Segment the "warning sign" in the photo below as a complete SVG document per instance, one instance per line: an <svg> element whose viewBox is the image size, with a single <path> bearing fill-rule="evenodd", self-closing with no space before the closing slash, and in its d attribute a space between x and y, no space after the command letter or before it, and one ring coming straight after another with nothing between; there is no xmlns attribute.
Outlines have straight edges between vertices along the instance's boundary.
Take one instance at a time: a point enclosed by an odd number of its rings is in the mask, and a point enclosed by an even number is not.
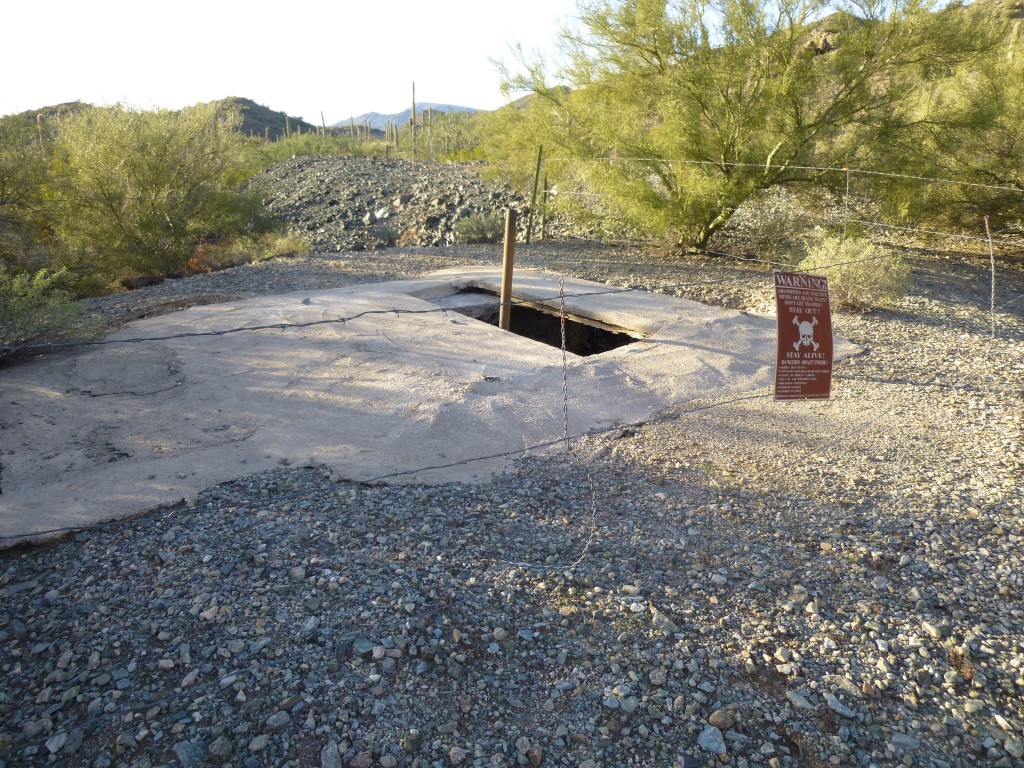
<svg viewBox="0 0 1024 768"><path fill-rule="evenodd" d="M774 276L777 306L777 355L774 400L828 399L830 395L833 359L833 344L828 284L827 277L803 274L775 272Z"/></svg>

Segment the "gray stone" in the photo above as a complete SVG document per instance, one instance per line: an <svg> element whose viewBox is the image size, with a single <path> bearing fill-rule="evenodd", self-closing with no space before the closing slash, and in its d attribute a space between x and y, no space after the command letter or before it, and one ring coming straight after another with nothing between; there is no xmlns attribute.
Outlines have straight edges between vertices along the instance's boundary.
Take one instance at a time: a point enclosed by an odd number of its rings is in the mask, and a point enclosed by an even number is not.
<svg viewBox="0 0 1024 768"><path fill-rule="evenodd" d="M352 643L352 648L355 654L362 656L372 654L375 644L370 640L364 636L357 636Z"/></svg>
<svg viewBox="0 0 1024 768"><path fill-rule="evenodd" d="M890 738L890 744L897 749L912 751L919 749L921 742L917 739L908 735L900 733L894 733Z"/></svg>
<svg viewBox="0 0 1024 768"><path fill-rule="evenodd" d="M786 695L791 704L796 708L805 711L813 711L815 708L804 695L796 691L787 690Z"/></svg>
<svg viewBox="0 0 1024 768"><path fill-rule="evenodd" d="M1017 739L1011 737L1006 740L1004 744L1004 748L1011 757L1018 760L1024 758L1024 743Z"/></svg>
<svg viewBox="0 0 1024 768"><path fill-rule="evenodd" d="M320 754L321 768L344 768L343 760L341 752L337 743L333 740L323 747Z"/></svg>
<svg viewBox="0 0 1024 768"><path fill-rule="evenodd" d="M950 626L945 622L938 622L926 620L922 622L921 626L923 631L933 639L940 640L949 635Z"/></svg>
<svg viewBox="0 0 1024 768"><path fill-rule="evenodd" d="M727 748L723 735L720 729L712 725L708 724L701 733L698 738L698 745L702 750L716 754L727 754Z"/></svg>
<svg viewBox="0 0 1024 768"><path fill-rule="evenodd" d="M84 740L84 731L81 729L72 729L68 734L64 749L65 753L76 753L81 746Z"/></svg>
<svg viewBox="0 0 1024 768"><path fill-rule="evenodd" d="M650 609L652 616L651 620L653 629L665 635L671 635L679 632L678 626L662 612L652 605Z"/></svg>
<svg viewBox="0 0 1024 768"><path fill-rule="evenodd" d="M223 735L216 738L209 746L207 751L210 758L217 762L227 762L230 758L233 752L234 747L231 741Z"/></svg>
<svg viewBox="0 0 1024 768"><path fill-rule="evenodd" d="M822 693L822 696L829 708L835 712L847 718L855 718L855 712L842 703L836 696L827 691Z"/></svg>
<svg viewBox="0 0 1024 768"><path fill-rule="evenodd" d="M206 750L204 744L188 741L181 741L174 744L172 749L182 768L196 768L202 765L205 759Z"/></svg>
<svg viewBox="0 0 1024 768"><path fill-rule="evenodd" d="M271 732L280 732L286 729L291 723L291 716L287 711L279 710L266 719L266 725Z"/></svg>
<svg viewBox="0 0 1024 768"><path fill-rule="evenodd" d="M67 732L61 731L46 741L45 746L50 754L55 754L63 749L67 740Z"/></svg>
<svg viewBox="0 0 1024 768"><path fill-rule="evenodd" d="M300 633L302 637L308 637L312 635L320 625L320 618L316 616L313 616L306 619L301 626Z"/></svg>

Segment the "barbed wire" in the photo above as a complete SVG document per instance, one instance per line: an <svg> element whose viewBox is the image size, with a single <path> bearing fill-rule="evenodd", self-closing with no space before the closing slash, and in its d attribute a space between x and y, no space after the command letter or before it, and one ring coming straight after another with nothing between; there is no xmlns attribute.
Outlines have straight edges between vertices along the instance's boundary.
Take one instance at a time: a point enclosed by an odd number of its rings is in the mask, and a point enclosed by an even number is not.
<svg viewBox="0 0 1024 768"><path fill-rule="evenodd" d="M394 307L390 309L366 310L349 316L311 321L270 323L204 331L193 331L158 336L138 337L123 339L114 338L59 342L42 342L17 346L0 346L0 354L12 354L26 352L53 351L59 349L167 341L191 338L217 337L244 332L257 332L271 330L289 330L336 324L344 324L367 316L380 315L421 315L454 312L451 308L437 307L426 309L402 309ZM661 286L663 290L706 285L743 280L747 276L734 276L711 281L681 282ZM620 294L636 290L626 287L572 293L572 298L580 298ZM519 306L552 302L558 299L557 295L525 299L512 299L512 305ZM489 302L476 305L467 305L465 309L490 307Z"/></svg>
<svg viewBox="0 0 1024 768"><path fill-rule="evenodd" d="M360 480L345 478L348 483L369 486L384 485L387 481L438 470L458 468L481 462L523 456L565 443L566 435L557 437L526 445L521 448L475 456L442 464L420 466L412 469L396 471ZM747 400L771 397L769 393L734 397L724 401L706 404L668 416L658 415L628 423L622 423L591 429L586 432L568 435L571 441L586 437L598 437L604 434L642 428L647 425L676 420L682 416ZM85 525L56 527L24 534L10 534L0 536L0 541L10 541L109 528L131 523L133 518L121 519ZM697 402L706 398L692 398L680 404Z"/></svg>
<svg viewBox="0 0 1024 768"><path fill-rule="evenodd" d="M217 337L245 332L279 331L348 323L367 316L382 315L422 315L454 312L451 308L437 307L426 309L404 309L393 308L365 310L348 316L310 321L269 323L203 331L190 331L156 336L49 342L37 342L21 345L0 345L0 358L15 354L37 352L50 352L75 348L168 341L190 338ZM797 273L808 272L788 262L757 258L718 250L707 250L706 254L731 259L742 263L775 266ZM745 274L706 280L674 282L658 286L660 292L690 287L699 287L747 280L750 276ZM883 253L874 256L814 266L814 271L822 271L884 259L889 257ZM610 295L632 292L636 288L623 287L571 293L571 299ZM526 299L512 299L513 305L545 304L559 300L558 294ZM645 262L645 266L660 266L680 268L682 264L669 262L650 264ZM492 305L470 305L465 308L484 308Z"/></svg>
<svg viewBox="0 0 1024 768"><path fill-rule="evenodd" d="M844 218L843 225L858 224L876 229L928 235L953 239L976 241L987 243L997 241L1004 245L1024 247L1024 242L1020 239L996 234L991 236L969 235L962 232L952 232L921 227L908 227L882 222L875 222L861 219L849 218ZM605 200L610 200L613 196L596 193L582 193L568 192L559 194ZM716 252L710 248L703 251L715 255L729 255ZM750 260L762 263L774 263L766 260L750 258ZM638 242L653 245L654 241L639 240Z"/></svg>
<svg viewBox="0 0 1024 768"><path fill-rule="evenodd" d="M763 169L772 167L788 170L838 173L910 180L1010 192L1024 195L1024 190L1013 186L980 183L954 179L853 168L826 166L800 165L771 166L764 163L749 163L722 161L700 160L688 158L669 158L653 156L601 158L571 158L554 156L545 159L552 161L566 161L592 163L666 163L718 167L754 168Z"/></svg>
<svg viewBox="0 0 1024 768"><path fill-rule="evenodd" d="M992 238L965 234L961 233L955 233L916 227L906 227L880 222L873 222L865 220L850 218L849 223L881 229L903 232L919 233L964 240L979 241L988 244Z"/></svg>

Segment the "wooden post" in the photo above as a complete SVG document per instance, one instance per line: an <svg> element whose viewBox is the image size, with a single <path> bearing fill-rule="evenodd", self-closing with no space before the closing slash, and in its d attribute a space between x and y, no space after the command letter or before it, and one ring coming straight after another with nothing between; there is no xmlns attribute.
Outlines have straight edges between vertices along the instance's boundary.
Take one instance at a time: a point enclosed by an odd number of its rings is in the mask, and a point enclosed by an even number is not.
<svg viewBox="0 0 1024 768"><path fill-rule="evenodd" d="M501 287L499 321L499 329L509 330L511 307L511 298L513 274L516 230L516 212L509 207L506 211L506 219L502 278Z"/></svg>
<svg viewBox="0 0 1024 768"><path fill-rule="evenodd" d="M543 146L541 144L539 147L530 209L529 209L525 243L528 245L531 239L533 218L537 195L542 159Z"/></svg>

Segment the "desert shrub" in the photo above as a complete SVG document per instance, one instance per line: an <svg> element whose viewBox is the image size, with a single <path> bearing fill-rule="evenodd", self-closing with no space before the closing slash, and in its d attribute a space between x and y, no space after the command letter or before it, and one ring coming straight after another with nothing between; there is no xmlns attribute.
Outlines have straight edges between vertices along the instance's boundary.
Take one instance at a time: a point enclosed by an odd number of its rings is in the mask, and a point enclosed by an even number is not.
<svg viewBox="0 0 1024 768"><path fill-rule="evenodd" d="M905 295L910 281L910 266L900 257L862 237L826 236L808 248L808 256L798 263L800 271L826 275L829 279L831 302L835 307L861 310L894 303Z"/></svg>
<svg viewBox="0 0 1024 768"><path fill-rule="evenodd" d="M498 212L486 212L466 216L457 220L453 227L456 242L460 244L470 244L493 243L501 241L504 235L505 223L505 216Z"/></svg>
<svg viewBox="0 0 1024 768"><path fill-rule="evenodd" d="M728 241L753 254L759 259L771 264L793 267L806 256L806 239L812 235L814 223L824 218L823 210L810 210L810 197L785 188L774 188L759 193L739 207L729 224L722 230L722 234ZM724 250L730 250L733 245L725 245Z"/></svg>
<svg viewBox="0 0 1024 768"><path fill-rule="evenodd" d="M36 261L33 251L45 235L45 224L41 212L47 173L47 159L36 124L21 116L0 117L0 264L18 272L29 262Z"/></svg>
<svg viewBox="0 0 1024 768"><path fill-rule="evenodd" d="M760 258L765 261L790 264L801 259L796 236L803 227L805 220L798 213L790 209L778 208L764 211L763 216L757 220L752 235L753 245Z"/></svg>
<svg viewBox="0 0 1024 768"><path fill-rule="evenodd" d="M396 245L402 236L402 232L396 225L391 222L385 221L379 221L367 229L367 242L369 248L390 247Z"/></svg>
<svg viewBox="0 0 1024 768"><path fill-rule="evenodd" d="M0 345L15 346L45 339L55 334L63 334L74 312L69 302L69 294L62 286L67 277L67 270L51 271L44 269L32 273L28 272L15 273L0 264Z"/></svg>
<svg viewBox="0 0 1024 768"><path fill-rule="evenodd" d="M276 163L298 156L357 156L376 153L372 150L376 144L368 142L360 142L348 135L337 133L308 132L303 134L293 133L288 136L269 142L262 141L250 142L250 151L255 160L257 168L265 168ZM378 154L384 154L382 149Z"/></svg>
<svg viewBox="0 0 1024 768"><path fill-rule="evenodd" d="M57 126L55 142L55 201L50 222L64 247L79 260L71 269L110 282L128 275L168 274L183 271L195 244L205 240L250 233L266 226L258 201L237 191L247 169L243 138L237 133L238 114L226 117L210 104L175 111L134 111L122 107L92 108L64 117Z"/></svg>

